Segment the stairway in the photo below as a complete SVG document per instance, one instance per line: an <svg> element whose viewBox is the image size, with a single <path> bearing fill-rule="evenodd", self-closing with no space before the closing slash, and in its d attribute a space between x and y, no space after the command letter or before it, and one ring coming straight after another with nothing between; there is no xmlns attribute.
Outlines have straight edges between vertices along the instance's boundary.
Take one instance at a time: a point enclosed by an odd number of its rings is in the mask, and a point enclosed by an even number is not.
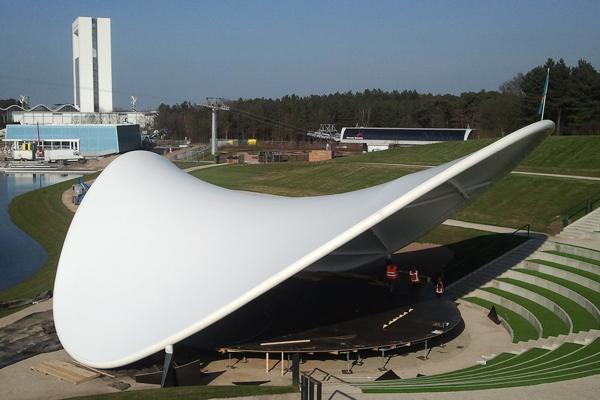
<svg viewBox="0 0 600 400"><path fill-rule="evenodd" d="M578 239L600 241L600 207L564 228L562 232L556 235L557 240L564 239Z"/></svg>

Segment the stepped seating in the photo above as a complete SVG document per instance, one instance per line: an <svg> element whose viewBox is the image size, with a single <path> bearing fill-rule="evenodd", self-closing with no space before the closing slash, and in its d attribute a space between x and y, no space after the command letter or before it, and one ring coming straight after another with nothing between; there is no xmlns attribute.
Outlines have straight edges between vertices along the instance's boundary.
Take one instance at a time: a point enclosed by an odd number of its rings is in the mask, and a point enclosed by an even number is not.
<svg viewBox="0 0 600 400"><path fill-rule="evenodd" d="M462 298L466 301L464 304L471 308L479 309L487 314L494 305L497 314L501 319L503 324L510 334L513 343L526 342L531 340L535 340L539 338L539 334L533 324L525 317L514 311L493 303L493 302L476 297Z"/></svg>
<svg viewBox="0 0 600 400"><path fill-rule="evenodd" d="M561 334L569 334L572 324L569 320L566 324L560 316L566 316L565 319L568 320L566 313L553 303L552 304L555 310L551 310L543 305L535 301L520 295L503 290L498 289L494 287L484 287L477 291L475 295L484 296L488 293L492 293L502 306L504 302L511 302L519 305L532 313L539 322L542 328L539 331L540 337L545 338L552 336L557 336Z"/></svg>
<svg viewBox="0 0 600 400"><path fill-rule="evenodd" d="M516 356L511 357L504 355L498 357L484 366L476 366L450 373L427 377L354 384L365 393L385 393L400 392L405 393L457 391L490 389L495 388L505 388L554 382L594 375L600 373L600 340L597 340L586 346L570 343L566 343L552 351L535 348Z"/></svg>
<svg viewBox="0 0 600 400"><path fill-rule="evenodd" d="M548 289L533 284L510 278L498 278L497 281L506 285L511 288L516 292L520 289L528 292L537 294L549 300L558 307L565 312L566 316L570 322L568 325L573 333L577 333L581 331L587 331L593 329L600 329L600 325L598 321L591 312L590 312L583 306L565 296Z"/></svg>
<svg viewBox="0 0 600 400"><path fill-rule="evenodd" d="M364 383L352 383L366 393L421 392L442 392L526 386L572 379L600 374L600 250L600 209L571 225L571 229L565 229L557 238L572 243L575 238L591 248L565 243L554 242L539 237L527 242L475 272L450 286L448 292L468 306L486 312L494 306L502 324L512 336L513 342L506 352L489 360L486 365L479 365L435 376Z"/></svg>
<svg viewBox="0 0 600 400"><path fill-rule="evenodd" d="M570 224L562 230L563 231L556 236L559 239L565 238L568 239L600 240L600 213L596 210L588 214L584 217Z"/></svg>

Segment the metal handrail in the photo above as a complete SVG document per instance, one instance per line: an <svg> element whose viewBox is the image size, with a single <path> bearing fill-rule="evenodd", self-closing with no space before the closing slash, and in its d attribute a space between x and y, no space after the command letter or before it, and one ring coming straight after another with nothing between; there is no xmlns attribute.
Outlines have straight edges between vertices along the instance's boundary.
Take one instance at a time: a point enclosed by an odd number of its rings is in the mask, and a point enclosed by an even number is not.
<svg viewBox="0 0 600 400"><path fill-rule="evenodd" d="M594 204L600 201L600 192L596 193L588 200L583 201L573 206L563 213L563 228L569 225L571 219L578 214L584 210L584 215L593 211L594 209ZM585 204L585 207L581 207L582 204ZM571 211L576 210L575 213Z"/></svg>
<svg viewBox="0 0 600 400"><path fill-rule="evenodd" d="M571 208L564 212L563 217L563 227L565 227L569 225L569 220L573 217L577 215L583 211L585 216L588 212L589 206L589 200L585 200L571 207Z"/></svg>
<svg viewBox="0 0 600 400"><path fill-rule="evenodd" d="M596 202L600 201L600 192L598 192L591 197L590 202L590 212L593 211L594 208L593 207Z"/></svg>

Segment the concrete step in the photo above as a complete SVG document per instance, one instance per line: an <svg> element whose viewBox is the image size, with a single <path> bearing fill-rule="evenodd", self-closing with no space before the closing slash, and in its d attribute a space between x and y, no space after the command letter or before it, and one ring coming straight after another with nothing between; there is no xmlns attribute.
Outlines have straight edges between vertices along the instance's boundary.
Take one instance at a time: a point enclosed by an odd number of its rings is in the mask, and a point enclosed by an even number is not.
<svg viewBox="0 0 600 400"><path fill-rule="evenodd" d="M583 221L573 226L579 229L585 230L589 230L594 231L599 229L600 228L600 224L596 222L592 221Z"/></svg>
<svg viewBox="0 0 600 400"><path fill-rule="evenodd" d="M593 340L587 332L586 332L583 331L578 333L576 338L574 341L574 343L584 345L586 345L592 342Z"/></svg>
<svg viewBox="0 0 600 400"><path fill-rule="evenodd" d="M600 266L598 265L579 260L564 256L548 253L539 253L539 259L555 263L569 267L576 268L585 271L600 275Z"/></svg>
<svg viewBox="0 0 600 400"><path fill-rule="evenodd" d="M560 335L557 337L549 337L545 339L539 339L516 343L511 345L508 351L514 354L519 354L531 348L536 347L553 350L565 343L574 343L582 345L587 345L600 337L600 331L596 330L592 330L588 331L583 331L576 334L574 332L567 335Z"/></svg>
<svg viewBox="0 0 600 400"><path fill-rule="evenodd" d="M568 280L596 291L600 292L600 283L596 281L577 274L566 271L542 264L540 264L530 261L524 262L523 268L554 276L559 278Z"/></svg>
<svg viewBox="0 0 600 400"><path fill-rule="evenodd" d="M563 231L563 233L575 234L592 232L595 230L589 229L584 228L586 227L576 226L567 226Z"/></svg>
<svg viewBox="0 0 600 400"><path fill-rule="evenodd" d="M554 243L554 248L551 250L559 251L565 253L588 258L600 261L600 251L596 251L591 249L588 249L568 244Z"/></svg>
<svg viewBox="0 0 600 400"><path fill-rule="evenodd" d="M559 239L563 238L568 239L585 239L585 233L583 232L575 232L565 231L563 230L562 232L556 235L556 238Z"/></svg>

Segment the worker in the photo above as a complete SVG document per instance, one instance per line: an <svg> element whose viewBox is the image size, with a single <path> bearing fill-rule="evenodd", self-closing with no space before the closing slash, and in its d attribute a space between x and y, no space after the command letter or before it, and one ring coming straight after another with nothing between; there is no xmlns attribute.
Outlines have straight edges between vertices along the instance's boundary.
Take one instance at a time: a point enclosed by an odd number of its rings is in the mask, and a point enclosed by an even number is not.
<svg viewBox="0 0 600 400"><path fill-rule="evenodd" d="M397 273L397 268L396 264L392 261L390 260L386 268L386 279L389 285L390 291L391 292L392 292L398 276Z"/></svg>
<svg viewBox="0 0 600 400"><path fill-rule="evenodd" d="M435 288L436 294L439 299L443 293L444 287L442 282L441 277L438 277L438 281Z"/></svg>
<svg viewBox="0 0 600 400"><path fill-rule="evenodd" d="M409 272L411 284L412 284L414 285L422 283L420 281L419 274L417 269L413 267Z"/></svg>

